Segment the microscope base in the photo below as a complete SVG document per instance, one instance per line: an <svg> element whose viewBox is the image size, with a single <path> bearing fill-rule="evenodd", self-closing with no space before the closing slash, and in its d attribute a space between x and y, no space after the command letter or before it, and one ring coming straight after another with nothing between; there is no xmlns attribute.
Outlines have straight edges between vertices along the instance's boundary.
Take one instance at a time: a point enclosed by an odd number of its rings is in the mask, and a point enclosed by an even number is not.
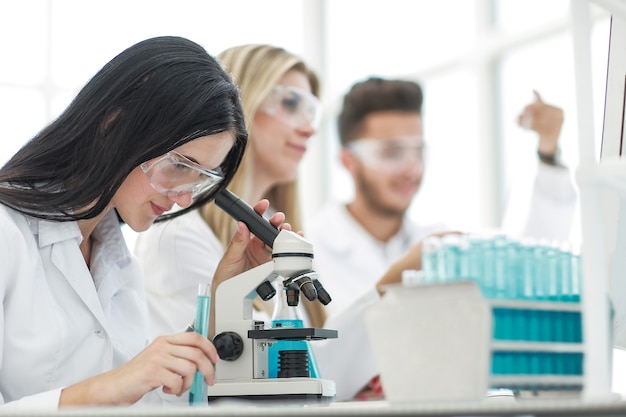
<svg viewBox="0 0 626 417"><path fill-rule="evenodd" d="M323 403L335 401L335 385L334 381L315 378L278 378L274 379L257 379L245 381L218 381L212 386L208 386L208 402L220 399L233 399L283 401L302 403Z"/></svg>

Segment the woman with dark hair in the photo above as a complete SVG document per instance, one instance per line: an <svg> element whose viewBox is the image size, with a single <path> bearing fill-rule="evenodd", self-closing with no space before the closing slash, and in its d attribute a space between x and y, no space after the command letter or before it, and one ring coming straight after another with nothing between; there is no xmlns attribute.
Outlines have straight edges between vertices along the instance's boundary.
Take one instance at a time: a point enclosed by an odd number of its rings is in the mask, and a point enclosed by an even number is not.
<svg viewBox="0 0 626 417"><path fill-rule="evenodd" d="M141 269L130 255L119 226L123 221L135 231L146 231L156 219L175 217L206 203L230 182L242 159L248 138L237 88L216 60L196 43L177 37L158 37L131 46L103 67L85 86L66 110L15 154L0 171L0 294L3 303L0 313L0 401L29 406L108 405L133 404L158 387L168 394L180 395L190 387L196 369L204 374L206 383L213 383L213 365L219 358L210 341L193 332L160 337L149 343L147 315ZM222 280L270 260L260 243L241 222L214 276ZM280 212L270 218L273 225L279 227L285 218ZM254 206L263 215L269 203L265 199ZM169 214L175 203L182 208Z"/></svg>

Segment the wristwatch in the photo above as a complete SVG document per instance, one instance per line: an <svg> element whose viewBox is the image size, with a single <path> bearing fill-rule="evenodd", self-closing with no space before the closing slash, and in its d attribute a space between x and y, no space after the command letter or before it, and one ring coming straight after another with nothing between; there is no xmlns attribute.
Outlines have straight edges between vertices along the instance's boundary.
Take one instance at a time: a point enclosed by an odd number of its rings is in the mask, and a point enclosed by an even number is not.
<svg viewBox="0 0 626 417"><path fill-rule="evenodd" d="M560 150L558 150L553 154L545 154L541 152L538 149L537 153L539 160L544 164L556 167L560 167L564 168L566 167L562 162L560 159Z"/></svg>

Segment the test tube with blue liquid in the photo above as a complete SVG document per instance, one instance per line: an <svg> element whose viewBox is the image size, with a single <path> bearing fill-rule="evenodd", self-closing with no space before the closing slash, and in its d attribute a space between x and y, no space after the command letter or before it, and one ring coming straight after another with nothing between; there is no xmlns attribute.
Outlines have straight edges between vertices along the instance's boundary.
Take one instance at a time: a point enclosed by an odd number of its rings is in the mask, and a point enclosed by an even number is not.
<svg viewBox="0 0 626 417"><path fill-rule="evenodd" d="M561 296L562 287L560 271L559 252L560 250L558 242L553 242L546 245L544 256L544 275L545 298L549 301L560 301L562 297Z"/></svg>
<svg viewBox="0 0 626 417"><path fill-rule="evenodd" d="M485 237L479 234L470 234L466 237L468 248L468 252L467 256L468 260L468 270L469 278L477 284L482 292L483 291L482 278L485 272L485 268L482 249L485 239Z"/></svg>
<svg viewBox="0 0 626 417"><path fill-rule="evenodd" d="M508 245L504 248L505 266L505 277L506 282L505 289L505 298L513 300L523 298L524 290L524 282L522 262L522 254L519 240L513 238L508 240Z"/></svg>
<svg viewBox="0 0 626 417"><path fill-rule="evenodd" d="M582 271L581 256L579 252L573 252L571 258L571 301L576 302L580 302L580 295L582 291L581 284L582 286Z"/></svg>
<svg viewBox="0 0 626 417"><path fill-rule="evenodd" d="M508 258L508 249L511 244L511 242L506 235L496 235L491 240L491 261L492 265L490 271L493 275L491 279L492 287L492 297L502 299L507 297L510 284L509 266L507 262Z"/></svg>
<svg viewBox="0 0 626 417"><path fill-rule="evenodd" d="M425 284L439 282L439 272L438 259L441 246L442 245L441 240L438 236L430 236L424 239L422 253L422 262L423 280Z"/></svg>
<svg viewBox="0 0 626 417"><path fill-rule="evenodd" d="M568 243L563 243L560 248L558 255L559 271L560 276L559 279L561 295L561 301L569 302L573 300L573 288L572 265L572 246Z"/></svg>
<svg viewBox="0 0 626 417"><path fill-rule="evenodd" d="M210 308L211 283L202 283L198 285L198 292L196 300L196 315L194 325L194 331L200 334L204 337L208 337ZM208 391L207 386L204 380L204 376L200 371L196 370L192 384L189 393L189 406L204 406L208 405Z"/></svg>
<svg viewBox="0 0 626 417"><path fill-rule="evenodd" d="M454 234L450 234L443 237L441 251L442 256L440 259L443 265L442 278L446 281L453 281L467 279L469 275L468 264L468 246L467 241L464 235Z"/></svg>

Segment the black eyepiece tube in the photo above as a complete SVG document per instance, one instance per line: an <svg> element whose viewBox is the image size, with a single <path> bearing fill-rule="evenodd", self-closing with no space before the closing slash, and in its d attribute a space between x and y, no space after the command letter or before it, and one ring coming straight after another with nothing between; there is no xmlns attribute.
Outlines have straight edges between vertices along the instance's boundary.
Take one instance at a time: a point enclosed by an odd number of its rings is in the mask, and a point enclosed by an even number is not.
<svg viewBox="0 0 626 417"><path fill-rule="evenodd" d="M273 247L273 243L280 231L269 223L270 222L260 215L248 204L239 197L227 189L223 189L215 196L215 204L237 221L242 221L249 229L253 234L259 238L270 247Z"/></svg>

